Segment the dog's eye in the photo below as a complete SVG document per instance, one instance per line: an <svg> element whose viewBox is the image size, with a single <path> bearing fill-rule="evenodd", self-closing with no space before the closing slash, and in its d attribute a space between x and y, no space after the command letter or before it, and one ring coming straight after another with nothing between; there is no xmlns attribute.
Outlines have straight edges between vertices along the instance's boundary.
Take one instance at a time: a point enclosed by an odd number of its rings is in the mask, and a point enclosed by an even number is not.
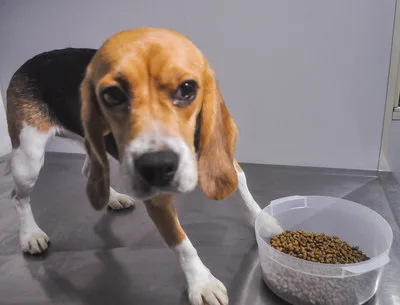
<svg viewBox="0 0 400 305"><path fill-rule="evenodd" d="M128 101L128 97L126 93L118 86L111 86L106 88L101 92L101 96L106 106L111 107L117 106L127 102Z"/></svg>
<svg viewBox="0 0 400 305"><path fill-rule="evenodd" d="M183 107L188 105L196 98L197 92L198 87L196 82L193 80L188 80L179 85L172 97L173 97L174 103L176 106Z"/></svg>

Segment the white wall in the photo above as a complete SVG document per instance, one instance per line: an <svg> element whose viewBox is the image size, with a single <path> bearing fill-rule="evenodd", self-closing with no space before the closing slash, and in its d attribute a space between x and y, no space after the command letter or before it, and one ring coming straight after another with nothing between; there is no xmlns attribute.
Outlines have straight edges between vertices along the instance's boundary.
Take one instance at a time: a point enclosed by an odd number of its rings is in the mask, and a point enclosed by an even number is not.
<svg viewBox="0 0 400 305"><path fill-rule="evenodd" d="M384 110L395 0L252 0L248 1L214 0L193 1L165 0L74 1L16 0L6 2L0 13L0 83L5 89L12 74L25 60L41 51L69 46L80 47L98 47L107 36L123 29L147 25L172 28L189 36L203 51L208 57L215 69L227 103L240 128L237 156L240 161L263 163L369 169L377 169ZM61 142L49 148L70 151L71 147Z"/></svg>

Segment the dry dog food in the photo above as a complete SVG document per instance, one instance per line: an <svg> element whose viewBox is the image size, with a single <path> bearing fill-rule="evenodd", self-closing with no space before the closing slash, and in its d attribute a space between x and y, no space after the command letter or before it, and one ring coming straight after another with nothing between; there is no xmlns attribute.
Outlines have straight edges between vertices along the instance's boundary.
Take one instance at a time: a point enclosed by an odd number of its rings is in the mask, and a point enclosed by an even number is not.
<svg viewBox="0 0 400 305"><path fill-rule="evenodd" d="M357 246L351 246L347 243L341 240L336 236L328 236L324 233L318 234L311 232L304 232L303 230L293 231L288 230L274 237L270 240L269 245L282 252L290 255L299 258L314 262L333 264L343 264L356 263L368 260L370 258L362 252Z"/></svg>

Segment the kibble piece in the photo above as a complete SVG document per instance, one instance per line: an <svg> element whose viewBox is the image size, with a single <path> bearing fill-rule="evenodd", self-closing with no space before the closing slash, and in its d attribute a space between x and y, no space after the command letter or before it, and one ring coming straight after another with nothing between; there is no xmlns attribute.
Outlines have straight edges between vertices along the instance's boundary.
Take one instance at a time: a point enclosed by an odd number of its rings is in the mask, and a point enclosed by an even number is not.
<svg viewBox="0 0 400 305"><path fill-rule="evenodd" d="M281 252L303 259L314 262L333 264L343 264L356 263L368 260L370 258L360 250L358 246L351 246L337 236L330 237L324 233L317 234L313 232L305 232L302 230L292 231L288 230L274 237L269 241L269 245Z"/></svg>

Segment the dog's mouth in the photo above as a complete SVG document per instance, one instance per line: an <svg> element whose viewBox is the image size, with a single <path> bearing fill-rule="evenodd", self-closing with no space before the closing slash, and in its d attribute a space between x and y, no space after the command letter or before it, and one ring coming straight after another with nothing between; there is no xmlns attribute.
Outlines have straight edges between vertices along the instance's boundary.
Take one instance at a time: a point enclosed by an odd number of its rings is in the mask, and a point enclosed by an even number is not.
<svg viewBox="0 0 400 305"><path fill-rule="evenodd" d="M163 185L157 184L159 185L154 185L150 184L139 175L135 174L130 180L130 191L132 192L132 196L140 200L144 200L149 199L157 195L163 194L174 193L181 193L178 187L172 183Z"/></svg>
<svg viewBox="0 0 400 305"><path fill-rule="evenodd" d="M197 183L192 183L192 185L188 186L183 185L177 181L172 182L169 184L161 186L162 185L152 185L147 182L140 176L136 175L130 178L124 183L128 185L128 191L131 196L139 200L145 200L150 199L155 196L163 194L171 194L186 193L192 191Z"/></svg>

